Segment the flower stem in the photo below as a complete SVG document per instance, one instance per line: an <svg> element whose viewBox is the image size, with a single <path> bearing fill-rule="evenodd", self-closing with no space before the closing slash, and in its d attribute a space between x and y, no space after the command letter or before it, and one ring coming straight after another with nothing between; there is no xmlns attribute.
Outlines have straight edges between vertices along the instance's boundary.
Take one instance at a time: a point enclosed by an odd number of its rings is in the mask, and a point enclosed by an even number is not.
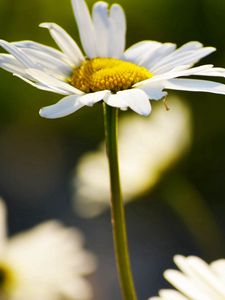
<svg viewBox="0 0 225 300"><path fill-rule="evenodd" d="M124 300L137 300L137 298L132 275L129 255L126 229L125 216L120 183L118 152L118 109L109 106L103 103L104 107L105 135L107 153L109 165L110 178L111 190L111 207L112 225L114 242L114 246L116 259L119 278L121 288Z"/></svg>

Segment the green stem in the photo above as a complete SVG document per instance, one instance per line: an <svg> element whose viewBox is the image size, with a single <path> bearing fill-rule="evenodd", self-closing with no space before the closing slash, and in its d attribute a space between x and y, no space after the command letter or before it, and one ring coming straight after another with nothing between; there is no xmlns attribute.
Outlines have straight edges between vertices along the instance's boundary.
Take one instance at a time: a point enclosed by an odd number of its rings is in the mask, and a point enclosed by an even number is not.
<svg viewBox="0 0 225 300"><path fill-rule="evenodd" d="M111 207L112 223L115 253L120 284L124 300L137 300L131 269L128 248L126 229L125 216L120 183L119 167L118 154L118 109L109 106L105 104L104 105L105 136L106 142L106 146L109 165L110 176L111 192Z"/></svg>

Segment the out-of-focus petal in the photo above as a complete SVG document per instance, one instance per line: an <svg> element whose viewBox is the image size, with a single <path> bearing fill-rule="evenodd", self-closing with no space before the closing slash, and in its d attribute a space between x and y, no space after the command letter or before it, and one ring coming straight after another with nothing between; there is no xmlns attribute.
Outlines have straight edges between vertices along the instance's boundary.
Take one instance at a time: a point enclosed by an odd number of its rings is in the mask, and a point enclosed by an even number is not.
<svg viewBox="0 0 225 300"><path fill-rule="evenodd" d="M141 195L151 188L157 183L164 171L168 169L187 149L191 141L191 122L190 111L183 99L172 97L168 97L170 111L167 112L162 104L158 103L154 103L154 108L150 118L144 118L136 114L127 115L126 117L121 114L119 125L119 134L118 138L119 144L120 170L125 203ZM109 206L109 201L108 196L110 192L108 172L108 165L105 151L105 147L102 143L98 150L84 154L81 158L77 166L74 181L74 195L75 207L81 215L88 217L98 215ZM121 108L125 108L129 105L124 99L117 94L110 94L106 103Z"/></svg>
<svg viewBox="0 0 225 300"><path fill-rule="evenodd" d="M7 233L6 222L6 216L7 214L5 205L2 199L0 197L0 255L4 252L6 244Z"/></svg>
<svg viewBox="0 0 225 300"><path fill-rule="evenodd" d="M191 256L185 257L181 255L176 255L173 260L180 270L166 270L164 273L164 277L178 290L163 290L159 291L159 295L158 299L179 300L184 300L188 299L197 300L220 300L225 299L225 289L224 284L225 264L223 261L222 268L222 274L214 269L215 265L224 260L220 260L216 261L209 265L200 258L195 256ZM150 300L156 299L154 297L149 299Z"/></svg>

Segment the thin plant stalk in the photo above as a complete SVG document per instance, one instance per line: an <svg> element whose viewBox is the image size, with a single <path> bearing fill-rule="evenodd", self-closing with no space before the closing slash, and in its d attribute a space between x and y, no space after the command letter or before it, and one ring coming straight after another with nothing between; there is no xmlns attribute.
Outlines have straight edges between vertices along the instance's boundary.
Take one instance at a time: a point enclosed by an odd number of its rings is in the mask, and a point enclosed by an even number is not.
<svg viewBox="0 0 225 300"><path fill-rule="evenodd" d="M110 178L111 194L111 208L112 224L114 244L115 253L120 284L124 300L137 300L133 279L130 262L127 237L125 216L121 190L119 169L118 148L118 109L109 106L104 103L104 112L105 134L106 146L109 165Z"/></svg>

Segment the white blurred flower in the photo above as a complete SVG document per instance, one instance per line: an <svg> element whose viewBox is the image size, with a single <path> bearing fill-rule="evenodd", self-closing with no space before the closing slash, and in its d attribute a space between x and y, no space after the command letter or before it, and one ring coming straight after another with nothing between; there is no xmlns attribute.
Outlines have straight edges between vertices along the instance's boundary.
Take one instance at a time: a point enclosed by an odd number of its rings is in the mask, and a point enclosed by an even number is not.
<svg viewBox="0 0 225 300"><path fill-rule="evenodd" d="M185 257L178 255L174 257L175 263L181 271L173 270L167 270L164 274L164 276L178 291L167 289L159 291L159 297L153 297L148 300L152 300L219 300L225 300L225 259L221 259L208 264L201 259L197 257L193 256Z"/></svg>
<svg viewBox="0 0 225 300"><path fill-rule="evenodd" d="M0 299L7 300L88 300L92 298L92 290L90 285L84 277L94 271L95 267L95 260L92 254L83 249L83 237L80 232L72 228L67 228L56 221L50 221L37 226L30 230L16 235L11 238L7 238L6 227L6 209L2 200L0 200L0 295Z"/></svg>
<svg viewBox="0 0 225 300"><path fill-rule="evenodd" d="M217 82L204 80L185 78L193 75L198 76L225 77L225 68L216 68L212 65L205 65L193 67L198 61L216 50L214 47L204 47L201 43L194 41L187 43L178 49L174 43L162 43L155 41L142 41L125 50L126 44L126 18L123 10L120 5L114 4L109 8L107 2L99 1L95 3L91 15L84 0L71 0L80 35L81 42L85 53L84 55L75 41L58 25L54 23L43 23L39 26L49 29L51 35L61 51L32 41L25 41L10 43L0 39L0 44L9 54L0 54L0 67L12 73L33 86L40 89L64 95L60 102L40 110L40 115L47 118L59 118L73 113L84 106L91 106L102 100L109 105L124 110L129 108L141 115L148 115L151 111L150 100L159 100L165 97L167 90L181 90L207 92L225 95L225 85Z"/></svg>
<svg viewBox="0 0 225 300"><path fill-rule="evenodd" d="M176 161L187 148L190 143L191 135L191 124L190 111L183 101L176 97L169 98L170 111L166 112L163 106L157 106L149 119L143 119L136 115L122 117L119 126L119 150L121 179L123 190L124 200L127 201L145 192L149 189L157 182L164 171ZM95 152L90 152L82 156L77 166L74 181L74 187L75 209L84 216L88 217L96 215L109 206L109 196L110 188L108 174L108 164L105 153L105 145L101 144L100 149Z"/></svg>

